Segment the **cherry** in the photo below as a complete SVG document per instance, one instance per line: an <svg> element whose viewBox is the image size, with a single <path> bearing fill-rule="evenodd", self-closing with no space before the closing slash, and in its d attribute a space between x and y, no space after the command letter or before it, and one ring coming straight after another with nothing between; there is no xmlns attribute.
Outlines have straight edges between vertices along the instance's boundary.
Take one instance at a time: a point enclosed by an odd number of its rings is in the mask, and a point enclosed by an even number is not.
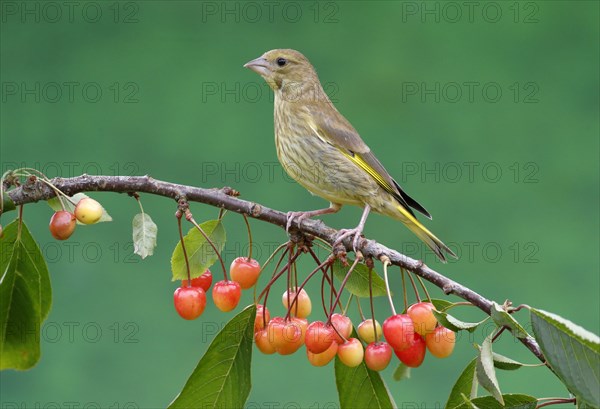
<svg viewBox="0 0 600 409"><path fill-rule="evenodd" d="M393 350L397 356L406 366L415 368L421 365L425 357L426 349L426 345L425 341L422 336L417 333L414 333L413 338L413 344L409 347L403 350Z"/></svg>
<svg viewBox="0 0 600 409"><path fill-rule="evenodd" d="M338 350L338 342L332 342L329 348L325 351L321 353L317 354L312 353L307 348L307 356L309 361L313 366L320 367L327 365L331 360L335 358Z"/></svg>
<svg viewBox="0 0 600 409"><path fill-rule="evenodd" d="M339 344L345 343L345 339L349 338L352 332L352 328L353 328L351 320L346 316L336 313L331 315L331 326L335 328L333 332L334 336L334 340Z"/></svg>
<svg viewBox="0 0 600 409"><path fill-rule="evenodd" d="M269 341L268 336L267 330L262 329L256 332L254 336L254 339L257 347L262 353L267 354L272 354L276 352L275 349Z"/></svg>
<svg viewBox="0 0 600 409"><path fill-rule="evenodd" d="M282 296L282 300L283 306L287 309L289 309L289 304L291 304L293 303L291 311L291 315L301 318L305 318L309 316L311 312L312 308L312 304L310 298L305 290L302 288L299 293L296 301L294 304L294 300L296 296L296 289L294 288L285 291ZM288 304L288 298L290 303Z"/></svg>
<svg viewBox="0 0 600 409"><path fill-rule="evenodd" d="M291 321L297 325L298 325L301 330L302 337L303 343L305 338L308 325L308 321L304 318L293 317L292 316Z"/></svg>
<svg viewBox="0 0 600 409"><path fill-rule="evenodd" d="M260 265L256 260L245 257L239 257L234 259L230 267L230 275L232 280L239 283L242 289L248 289L255 285L257 281L261 270Z"/></svg>
<svg viewBox="0 0 600 409"><path fill-rule="evenodd" d="M191 279L191 287L198 287L202 288L207 293L212 283L212 273L207 269L203 274L198 277ZM188 280L182 280L181 287L188 287Z"/></svg>
<svg viewBox="0 0 600 409"><path fill-rule="evenodd" d="M99 202L91 198L84 198L79 201L75 207L74 214L78 221L85 224L93 224L99 221L103 213L103 209Z"/></svg>
<svg viewBox="0 0 600 409"><path fill-rule="evenodd" d="M300 324L291 320L286 321L281 317L274 317L269 323L267 327L268 339L275 351L282 355L288 355L297 351L303 344L302 330Z"/></svg>
<svg viewBox="0 0 600 409"><path fill-rule="evenodd" d="M398 314L390 317L385 320L383 326L383 331L385 338L392 348L400 351L406 349L412 345L414 336L414 325L412 320L407 314Z"/></svg>
<svg viewBox="0 0 600 409"><path fill-rule="evenodd" d="M452 331L442 326L439 326L431 333L426 336L425 340L427 347L431 353L433 355L438 358L445 358L451 355L453 351L455 343L456 334Z"/></svg>
<svg viewBox="0 0 600 409"><path fill-rule="evenodd" d="M75 216L71 213L66 211L59 211L54 213L50 221L49 228L51 233L53 237L59 240L65 240L69 238L73 233L75 229L76 225L76 220Z"/></svg>
<svg viewBox="0 0 600 409"><path fill-rule="evenodd" d="M192 320L198 318L204 311L206 304L206 296L203 289L199 287L178 287L174 293L174 302L175 308L181 317L187 320Z"/></svg>
<svg viewBox="0 0 600 409"><path fill-rule="evenodd" d="M364 350L362 345L358 339L354 338L350 338L349 340L342 344L338 345L338 349L337 354L340 359L346 366L351 367L355 367L359 365L363 361L364 355Z"/></svg>
<svg viewBox="0 0 600 409"><path fill-rule="evenodd" d="M256 332L265 328L265 321L267 324L270 320L270 314L268 308L264 307L264 306L259 304L258 306L257 304L256 316L254 326L254 331Z"/></svg>
<svg viewBox="0 0 600 409"><path fill-rule="evenodd" d="M373 328L373 319L367 319L359 324L358 329L358 334L361 339L368 344L378 341L381 337L382 331L380 323L375 319L375 325L377 333L377 339L375 339L375 332Z"/></svg>
<svg viewBox="0 0 600 409"><path fill-rule="evenodd" d="M321 321L313 321L307 328L305 338L305 343L308 350L313 353L319 354L327 350L334 341L334 330Z"/></svg>
<svg viewBox="0 0 600 409"><path fill-rule="evenodd" d="M382 342L373 342L368 345L365 351L365 357L364 359L367 367L372 370L376 371L380 371L386 368L391 361L392 353L392 349L388 343Z"/></svg>
<svg viewBox="0 0 600 409"><path fill-rule="evenodd" d="M420 302L410 306L407 311L414 324L414 330L421 335L424 336L434 331L437 324L437 320L431 311L435 309L435 306L428 302Z"/></svg>
<svg viewBox="0 0 600 409"><path fill-rule="evenodd" d="M218 309L224 312L227 312L233 310L239 302L241 295L241 291L240 284L234 281L224 281L224 280L216 283L213 288L212 293L213 300Z"/></svg>

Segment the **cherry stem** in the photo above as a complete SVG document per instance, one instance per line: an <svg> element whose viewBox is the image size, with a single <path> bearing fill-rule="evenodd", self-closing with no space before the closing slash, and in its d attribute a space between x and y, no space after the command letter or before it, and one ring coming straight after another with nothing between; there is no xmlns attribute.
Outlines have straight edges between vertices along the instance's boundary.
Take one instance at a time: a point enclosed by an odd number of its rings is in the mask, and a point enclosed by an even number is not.
<svg viewBox="0 0 600 409"><path fill-rule="evenodd" d="M320 261L317 256L314 252L309 246L308 248L309 252L317 264L320 265ZM323 268L321 268L324 274L325 278L332 287L333 283L327 275L327 271ZM335 296L337 293L334 286L333 291ZM333 272L333 262L330 267ZM322 290L322 297L324 297L324 293ZM341 304L340 303L340 308L342 308Z"/></svg>
<svg viewBox="0 0 600 409"><path fill-rule="evenodd" d="M507 328L506 326L502 326L493 337L491 341L492 343L496 341L499 337Z"/></svg>
<svg viewBox="0 0 600 409"><path fill-rule="evenodd" d="M357 254L357 256L353 263L346 274L339 288L339 289L335 302L333 303L333 307L330 308L329 319L328 317L327 323L330 324L331 322L331 314L333 314L334 308L338 303L343 290L351 274L361 258L362 258L362 255ZM331 270L333 276L333 267Z"/></svg>
<svg viewBox="0 0 600 409"><path fill-rule="evenodd" d="M287 271L289 262L282 269L281 271L274 276L263 290L259 296L259 300L261 299L264 294L274 283L277 279L278 279ZM298 252L291 258L290 262L294 262L300 254L300 252Z"/></svg>
<svg viewBox="0 0 600 409"><path fill-rule="evenodd" d="M375 323L374 307L372 289L372 268L369 268L369 292L370 304L372 320L372 324L374 332L374 339L376 343L378 338L377 329Z"/></svg>
<svg viewBox="0 0 600 409"><path fill-rule="evenodd" d="M334 310L333 306L334 292L334 285L330 285L329 304L330 315L332 314ZM333 270L332 266L329 270L330 273L329 280L331 280L330 283L333 283L334 278L333 274ZM340 295L341 293L341 288L339 293Z"/></svg>
<svg viewBox="0 0 600 409"><path fill-rule="evenodd" d="M288 243L290 242L286 242L277 247L275 250L269 257L263 265L259 273L259 277L265 269L266 267L280 250L290 244ZM257 301L256 295L257 287L255 284L253 292L253 296L256 304ZM280 264L281 260L281 258L279 262Z"/></svg>
<svg viewBox="0 0 600 409"><path fill-rule="evenodd" d="M224 262L220 253L213 242L210 238L198 224L193 217L191 212L189 211L189 207L185 211L186 219L192 223L200 232L208 243L210 244L212 248L215 252L220 262L223 272L225 281L229 281L228 278Z"/></svg>
<svg viewBox="0 0 600 409"><path fill-rule="evenodd" d="M401 272L402 284L403 291L403 295L405 311L407 311L408 307L408 302L406 285L405 278L405 271L401 268L400 267Z"/></svg>
<svg viewBox="0 0 600 409"><path fill-rule="evenodd" d="M416 277L420 284L424 292L429 303L432 303L432 301L429 293L421 277L417 275Z"/></svg>
<svg viewBox="0 0 600 409"><path fill-rule="evenodd" d="M287 280L286 285L287 290L286 292L287 302L288 308L291 304L290 303L290 295L291 287L290 289L291 282L290 284L291 278L291 255L292 257L291 250L288 254L287 273ZM296 315L297 313L297 304L296 306ZM286 318L288 317L286 314Z"/></svg>
<svg viewBox="0 0 600 409"><path fill-rule="evenodd" d="M327 273L325 272L324 271L323 276L321 282L321 297L322 305L324 312L325 315L328 320L329 316L328 318L328 311L325 302L324 290L325 284L325 280L327 277Z"/></svg>
<svg viewBox="0 0 600 409"><path fill-rule="evenodd" d="M420 303L421 301L419 293L414 280L411 273L409 272L407 272L407 274L410 280L413 290L414 290L417 302Z"/></svg>
<svg viewBox="0 0 600 409"><path fill-rule="evenodd" d="M360 300L357 296L356 298L359 314L360 316L362 321L365 321L365 316L364 316L360 302Z"/></svg>
<svg viewBox="0 0 600 409"><path fill-rule="evenodd" d="M249 262L252 258L252 255L253 245L251 229L249 223L246 213L242 213L245 222L248 234L249 246L249 252L247 258Z"/></svg>
<svg viewBox="0 0 600 409"><path fill-rule="evenodd" d="M386 288L387 295L393 315L397 315L396 312L392 299L391 294L389 287L388 274L387 268L391 263L390 259L386 256L382 256L380 260L382 261L384 270L384 277Z"/></svg>
<svg viewBox="0 0 600 409"><path fill-rule="evenodd" d="M284 252L282 254L278 262L275 267L274 271L271 278L275 277L277 271L283 259L288 251L290 251L289 243L285 243L289 245L288 246ZM266 291L263 306L263 308L267 308L267 302L271 287L270 286L265 288ZM259 297L259 301L260 299L262 297ZM256 285L255 288L256 290Z"/></svg>
<svg viewBox="0 0 600 409"><path fill-rule="evenodd" d="M315 268L305 279L300 286L296 288L295 296L290 305L289 300L289 292L288 295L288 308L287 313L285 317L286 321L289 317L292 309L296 305L296 315L297 313L297 309L298 305L297 300L299 295L301 291L310 279L325 265L331 261L328 259L320 265Z"/></svg>
<svg viewBox="0 0 600 409"><path fill-rule="evenodd" d="M180 240L181 245L186 265L188 281L187 286L191 288L191 275L189 261L186 249L183 235L182 230L181 216L181 211L178 210L176 214L178 225L178 229Z"/></svg>
<svg viewBox="0 0 600 409"><path fill-rule="evenodd" d="M576 403L576 398L558 398L560 399L551 400L547 402L542 403L536 406L536 409L538 409L547 406L565 403Z"/></svg>
<svg viewBox="0 0 600 409"><path fill-rule="evenodd" d="M342 311L343 315L347 315L346 314L350 306L350 304L352 300L354 295L352 294L351 293L346 304L343 310Z"/></svg>

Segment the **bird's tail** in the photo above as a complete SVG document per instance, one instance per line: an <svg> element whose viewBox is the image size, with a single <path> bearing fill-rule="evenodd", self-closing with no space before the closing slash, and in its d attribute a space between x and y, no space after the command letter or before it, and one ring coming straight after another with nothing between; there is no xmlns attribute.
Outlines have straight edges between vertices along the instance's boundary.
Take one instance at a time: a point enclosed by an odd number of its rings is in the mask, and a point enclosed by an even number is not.
<svg viewBox="0 0 600 409"><path fill-rule="evenodd" d="M458 258L456 254L438 238L414 217L405 210L402 206L398 206L398 209L404 217L402 219L403 223L418 237L433 251L442 262L446 263L446 256L444 252L455 258Z"/></svg>

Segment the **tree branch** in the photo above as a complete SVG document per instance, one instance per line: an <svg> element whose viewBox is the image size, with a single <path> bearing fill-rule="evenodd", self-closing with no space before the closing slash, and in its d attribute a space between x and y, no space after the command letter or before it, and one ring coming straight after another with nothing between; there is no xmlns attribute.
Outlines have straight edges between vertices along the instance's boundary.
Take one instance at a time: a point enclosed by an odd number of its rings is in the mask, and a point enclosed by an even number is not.
<svg viewBox="0 0 600 409"><path fill-rule="evenodd" d="M78 177L52 179L51 183L60 190L70 196L80 192L95 191L105 191L123 193L140 192L168 197L177 201L181 199L203 203L242 214L285 228L287 220L287 214L258 204L237 198L238 192L228 187L217 189L207 189L159 181L147 176L134 177L112 176L95 176L83 175ZM450 279L428 267L421 261L411 258L372 240L364 240L361 251L364 256L379 259L383 256L387 256L392 264L405 268L437 286L446 294L453 294L470 302L489 315L492 307L492 301L472 290ZM15 206L49 199L55 196L55 192L46 184L37 180L27 180L24 184L6 193ZM304 219L301 226L294 222L292 227L302 233L316 236L331 244L335 241L338 231L325 225L321 220ZM520 340L537 358L545 363L545 359L537 343L531 336ZM352 237L342 243L348 252L352 250ZM10 209L5 202L5 210Z"/></svg>

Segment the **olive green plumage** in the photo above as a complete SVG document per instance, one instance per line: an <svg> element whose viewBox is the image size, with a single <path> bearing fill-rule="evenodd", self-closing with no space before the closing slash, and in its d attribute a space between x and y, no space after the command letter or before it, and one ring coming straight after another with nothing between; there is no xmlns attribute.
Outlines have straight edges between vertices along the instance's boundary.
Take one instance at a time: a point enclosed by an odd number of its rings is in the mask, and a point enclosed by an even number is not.
<svg viewBox="0 0 600 409"><path fill-rule="evenodd" d="M429 217L429 213L419 204L402 190L385 169L349 122L337 110L324 91L313 66L301 53L287 48L269 51L245 65L262 76L275 93L274 108L275 139L278 158L287 173L310 192L331 202L333 210L314 214L337 211L343 205L370 206L372 210L401 221L433 250L441 260L446 260L442 250L455 257L454 253L416 219L413 209Z"/></svg>

